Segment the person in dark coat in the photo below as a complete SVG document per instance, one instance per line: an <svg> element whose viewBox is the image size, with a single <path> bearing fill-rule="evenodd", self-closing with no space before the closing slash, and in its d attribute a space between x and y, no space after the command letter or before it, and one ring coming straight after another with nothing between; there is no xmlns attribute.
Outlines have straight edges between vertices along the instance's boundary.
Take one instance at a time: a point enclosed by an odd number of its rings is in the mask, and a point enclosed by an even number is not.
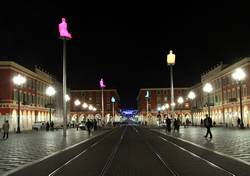
<svg viewBox="0 0 250 176"><path fill-rule="evenodd" d="M204 120L204 124L207 129L207 132L205 136L203 137L207 137L209 133L210 137L211 138L212 138L212 134L210 129L212 126L212 121L211 117L208 116L208 114L206 114L206 118Z"/></svg>
<svg viewBox="0 0 250 176"><path fill-rule="evenodd" d="M90 136L92 125L92 124L89 119L88 119L85 125L87 126L88 134Z"/></svg>
<svg viewBox="0 0 250 176"><path fill-rule="evenodd" d="M4 133L3 134L3 139L8 139L9 128L9 124L8 120L6 120L2 127Z"/></svg>
<svg viewBox="0 0 250 176"><path fill-rule="evenodd" d="M168 118L168 115L166 119L166 124L167 128L166 128L168 132L171 132L171 120L172 119Z"/></svg>
<svg viewBox="0 0 250 176"><path fill-rule="evenodd" d="M50 125L48 121L46 124L46 131L49 131Z"/></svg>
<svg viewBox="0 0 250 176"><path fill-rule="evenodd" d="M97 130L97 120L95 118L93 122L94 131Z"/></svg>

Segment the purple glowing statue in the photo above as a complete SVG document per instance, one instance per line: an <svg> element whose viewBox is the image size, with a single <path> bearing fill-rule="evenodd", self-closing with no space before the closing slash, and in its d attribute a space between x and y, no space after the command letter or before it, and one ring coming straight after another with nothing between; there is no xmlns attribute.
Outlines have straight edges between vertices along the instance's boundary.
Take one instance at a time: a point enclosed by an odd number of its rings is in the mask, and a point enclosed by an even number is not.
<svg viewBox="0 0 250 176"><path fill-rule="evenodd" d="M64 18L62 18L62 22L60 23L58 27L60 35L60 37L67 39L71 39L72 37L70 33L68 32L67 27L66 19Z"/></svg>
<svg viewBox="0 0 250 176"><path fill-rule="evenodd" d="M106 86L106 84L105 86L102 78L100 81L100 86L101 88L105 88Z"/></svg>

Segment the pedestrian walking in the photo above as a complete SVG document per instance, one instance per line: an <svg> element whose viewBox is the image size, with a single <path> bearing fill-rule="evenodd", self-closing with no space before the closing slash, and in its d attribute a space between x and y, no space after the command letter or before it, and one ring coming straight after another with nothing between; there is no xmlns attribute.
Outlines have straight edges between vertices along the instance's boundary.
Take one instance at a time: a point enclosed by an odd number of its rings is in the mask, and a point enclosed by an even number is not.
<svg viewBox="0 0 250 176"><path fill-rule="evenodd" d="M88 132L89 137L91 133L92 124L89 119L88 119L86 123L87 128Z"/></svg>
<svg viewBox="0 0 250 176"><path fill-rule="evenodd" d="M49 131L50 125L48 121L46 124L46 131Z"/></svg>
<svg viewBox="0 0 250 176"><path fill-rule="evenodd" d="M181 123L180 116L178 115L176 124L177 126L177 131L179 132L180 127Z"/></svg>
<svg viewBox="0 0 250 176"><path fill-rule="evenodd" d="M97 129L97 120L95 118L93 123L94 131L98 130Z"/></svg>
<svg viewBox="0 0 250 176"><path fill-rule="evenodd" d="M205 136L203 137L207 137L209 133L210 137L211 138L212 138L212 134L210 129L212 126L212 121L211 117L208 116L208 114L206 114L206 118L204 120L204 124L207 129L207 132Z"/></svg>
<svg viewBox="0 0 250 176"><path fill-rule="evenodd" d="M239 117L238 117L237 121L238 127L240 127L240 123L241 121Z"/></svg>
<svg viewBox="0 0 250 176"><path fill-rule="evenodd" d="M203 125L203 119L201 118L200 126L202 127Z"/></svg>
<svg viewBox="0 0 250 176"><path fill-rule="evenodd" d="M168 132L171 132L171 120L172 119L168 118L168 115L166 119L166 124L167 128L166 128Z"/></svg>
<svg viewBox="0 0 250 176"><path fill-rule="evenodd" d="M4 138L8 139L9 127L9 125L8 120L6 120L2 127L4 134L3 135L3 139L6 139Z"/></svg>
<svg viewBox="0 0 250 176"><path fill-rule="evenodd" d="M50 124L50 129L53 130L54 130L54 122L52 120Z"/></svg>
<svg viewBox="0 0 250 176"><path fill-rule="evenodd" d="M173 131L175 132L176 129L178 132L177 128L178 124L177 126L177 119L175 118L173 123L174 127Z"/></svg>

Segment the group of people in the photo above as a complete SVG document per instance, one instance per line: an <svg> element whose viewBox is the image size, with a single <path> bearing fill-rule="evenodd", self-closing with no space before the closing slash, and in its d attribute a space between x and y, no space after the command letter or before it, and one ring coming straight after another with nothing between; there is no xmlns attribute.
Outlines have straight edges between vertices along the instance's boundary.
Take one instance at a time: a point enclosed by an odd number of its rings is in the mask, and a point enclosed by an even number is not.
<svg viewBox="0 0 250 176"><path fill-rule="evenodd" d="M95 119L93 120L87 119L87 121L85 122L82 121L81 123L85 123L85 125L87 128L88 134L90 135L91 134L91 130L92 130L96 131L97 129L97 120ZM78 129L80 125L80 124L77 123L76 126L77 131Z"/></svg>
<svg viewBox="0 0 250 176"><path fill-rule="evenodd" d="M211 128L213 125L211 117L208 116L208 114L206 114L206 119L205 117L204 121L202 119L202 124L204 123L204 127L208 128L207 129L206 135L203 137L207 138L209 134L210 139L211 138L212 138ZM174 129L173 127L174 132L176 129L178 133L179 131L179 130L181 123L180 117L179 116L176 118L174 118L173 125ZM172 123L170 118L167 116L165 121L166 125L166 130L169 132L171 132L171 123Z"/></svg>
<svg viewBox="0 0 250 176"><path fill-rule="evenodd" d="M49 129L54 130L54 122L52 120L49 124L49 122L46 122L46 126L44 127L46 127L46 131L47 131L51 130Z"/></svg>
<svg viewBox="0 0 250 176"><path fill-rule="evenodd" d="M175 118L173 123L174 129L173 128L174 132L176 129L179 133L179 129L181 124L181 121L179 115L177 118ZM166 121L165 119L166 123L166 130L169 132L171 132L171 120L167 115Z"/></svg>

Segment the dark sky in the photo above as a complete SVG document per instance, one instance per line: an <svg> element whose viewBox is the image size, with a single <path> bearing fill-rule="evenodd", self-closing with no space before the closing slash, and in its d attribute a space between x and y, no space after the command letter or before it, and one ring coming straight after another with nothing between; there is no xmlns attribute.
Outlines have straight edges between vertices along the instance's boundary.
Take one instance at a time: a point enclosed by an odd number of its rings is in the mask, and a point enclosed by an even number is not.
<svg viewBox="0 0 250 176"><path fill-rule="evenodd" d="M201 4L190 1L188 3L146 4L98 4L93 5L68 2L66 6L51 2L48 4L28 3L27 5L14 3L1 5L0 18L0 56L1 60L12 60L28 67L38 65L62 80L62 44L58 37L57 26L62 16L66 17L68 24L68 30L73 34L73 39L68 42L67 71L68 86L72 89L97 89L99 80L102 76L108 88L117 88L121 98L122 107L135 107L139 88L152 87L170 87L169 75L170 71L166 63L166 56L171 48L176 55L176 64L174 68L174 85L179 87L190 86L200 81L200 74L222 61L229 64L250 55L250 14L246 4L221 3L221 4L205 3L203 0Z"/></svg>

